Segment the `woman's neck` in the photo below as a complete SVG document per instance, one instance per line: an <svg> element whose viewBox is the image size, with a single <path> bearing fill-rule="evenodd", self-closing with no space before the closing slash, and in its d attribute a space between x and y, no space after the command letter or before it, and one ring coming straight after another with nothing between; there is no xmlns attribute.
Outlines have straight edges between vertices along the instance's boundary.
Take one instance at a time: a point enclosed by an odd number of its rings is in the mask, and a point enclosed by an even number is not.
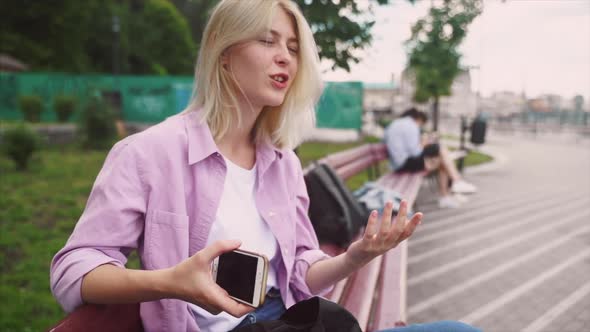
<svg viewBox="0 0 590 332"><path fill-rule="evenodd" d="M234 163L246 169L250 169L254 166L256 159L256 151L253 132L257 117L261 113L248 110L246 111L240 111L242 117L240 127L234 122L223 137L216 141L216 143L220 151L223 155Z"/></svg>

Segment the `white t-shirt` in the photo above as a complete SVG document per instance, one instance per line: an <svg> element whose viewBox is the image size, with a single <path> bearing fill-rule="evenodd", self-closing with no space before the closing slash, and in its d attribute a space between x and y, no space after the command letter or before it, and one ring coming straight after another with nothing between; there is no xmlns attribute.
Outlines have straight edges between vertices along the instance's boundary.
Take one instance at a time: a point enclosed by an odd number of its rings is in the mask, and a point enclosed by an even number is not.
<svg viewBox="0 0 590 332"><path fill-rule="evenodd" d="M266 292L272 287L279 289L278 285L274 260L277 255L278 245L276 240L269 227L260 215L257 209L254 198L256 178L256 166L249 170L243 169L224 157L227 168L226 178L215 221L212 225L207 242L207 246L218 240L227 239L238 239L242 241L241 249L263 254L269 259L269 267ZM198 325L204 331L229 331L239 324L244 317L236 318L224 312L214 316L196 305L190 304L190 308L193 310Z"/></svg>

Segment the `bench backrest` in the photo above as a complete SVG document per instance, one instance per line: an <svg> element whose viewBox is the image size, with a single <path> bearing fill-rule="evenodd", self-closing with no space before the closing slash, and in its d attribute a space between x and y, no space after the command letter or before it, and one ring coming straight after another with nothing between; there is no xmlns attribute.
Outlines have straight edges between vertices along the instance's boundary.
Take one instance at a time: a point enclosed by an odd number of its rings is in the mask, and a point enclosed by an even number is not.
<svg viewBox="0 0 590 332"><path fill-rule="evenodd" d="M371 168L375 166L382 160L386 159L387 155L386 149L384 143L369 143L347 150L331 154L319 160L320 163L325 163L331 166L341 178L345 180L367 169L371 170Z"/></svg>

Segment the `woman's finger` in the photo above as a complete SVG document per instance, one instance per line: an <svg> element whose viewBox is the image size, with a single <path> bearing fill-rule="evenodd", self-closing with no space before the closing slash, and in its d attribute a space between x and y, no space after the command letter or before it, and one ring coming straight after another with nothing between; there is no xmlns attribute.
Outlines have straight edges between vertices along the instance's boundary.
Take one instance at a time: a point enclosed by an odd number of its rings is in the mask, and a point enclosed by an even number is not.
<svg viewBox="0 0 590 332"><path fill-rule="evenodd" d="M421 222L423 217L423 213L416 213L408 223L405 228L403 233L401 234L400 238L400 242L408 238L412 235L416 228Z"/></svg>
<svg viewBox="0 0 590 332"><path fill-rule="evenodd" d="M210 264L214 259L222 254L236 249L241 246L241 240L219 240L208 246L204 248L199 252L205 261Z"/></svg>
<svg viewBox="0 0 590 332"><path fill-rule="evenodd" d="M400 204L400 206L398 214L396 218L395 225L396 230L398 234L401 234L404 230L406 222L408 205L406 200L402 200Z"/></svg>
<svg viewBox="0 0 590 332"><path fill-rule="evenodd" d="M216 284L213 288L211 301L213 306L221 310L226 312L235 317L240 317L254 310L254 308L238 302L229 296L227 292L224 289L217 285Z"/></svg>
<svg viewBox="0 0 590 332"><path fill-rule="evenodd" d="M377 211L373 210L370 214L369 217L365 231L364 236L365 239L370 240L374 238L377 233L378 229L378 215Z"/></svg>
<svg viewBox="0 0 590 332"><path fill-rule="evenodd" d="M384 236L386 236L390 230L392 222L393 201L387 201L385 205L381 222L380 231L380 233Z"/></svg>

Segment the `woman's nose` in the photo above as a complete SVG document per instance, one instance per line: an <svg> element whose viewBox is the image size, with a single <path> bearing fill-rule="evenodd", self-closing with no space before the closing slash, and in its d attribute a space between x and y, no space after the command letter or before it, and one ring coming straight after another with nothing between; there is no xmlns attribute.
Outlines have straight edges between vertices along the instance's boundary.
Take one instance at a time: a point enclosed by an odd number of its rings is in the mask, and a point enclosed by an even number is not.
<svg viewBox="0 0 590 332"><path fill-rule="evenodd" d="M287 46L281 46L277 52L275 56L275 62L280 65L285 66L289 64L290 64L292 55L290 53Z"/></svg>

